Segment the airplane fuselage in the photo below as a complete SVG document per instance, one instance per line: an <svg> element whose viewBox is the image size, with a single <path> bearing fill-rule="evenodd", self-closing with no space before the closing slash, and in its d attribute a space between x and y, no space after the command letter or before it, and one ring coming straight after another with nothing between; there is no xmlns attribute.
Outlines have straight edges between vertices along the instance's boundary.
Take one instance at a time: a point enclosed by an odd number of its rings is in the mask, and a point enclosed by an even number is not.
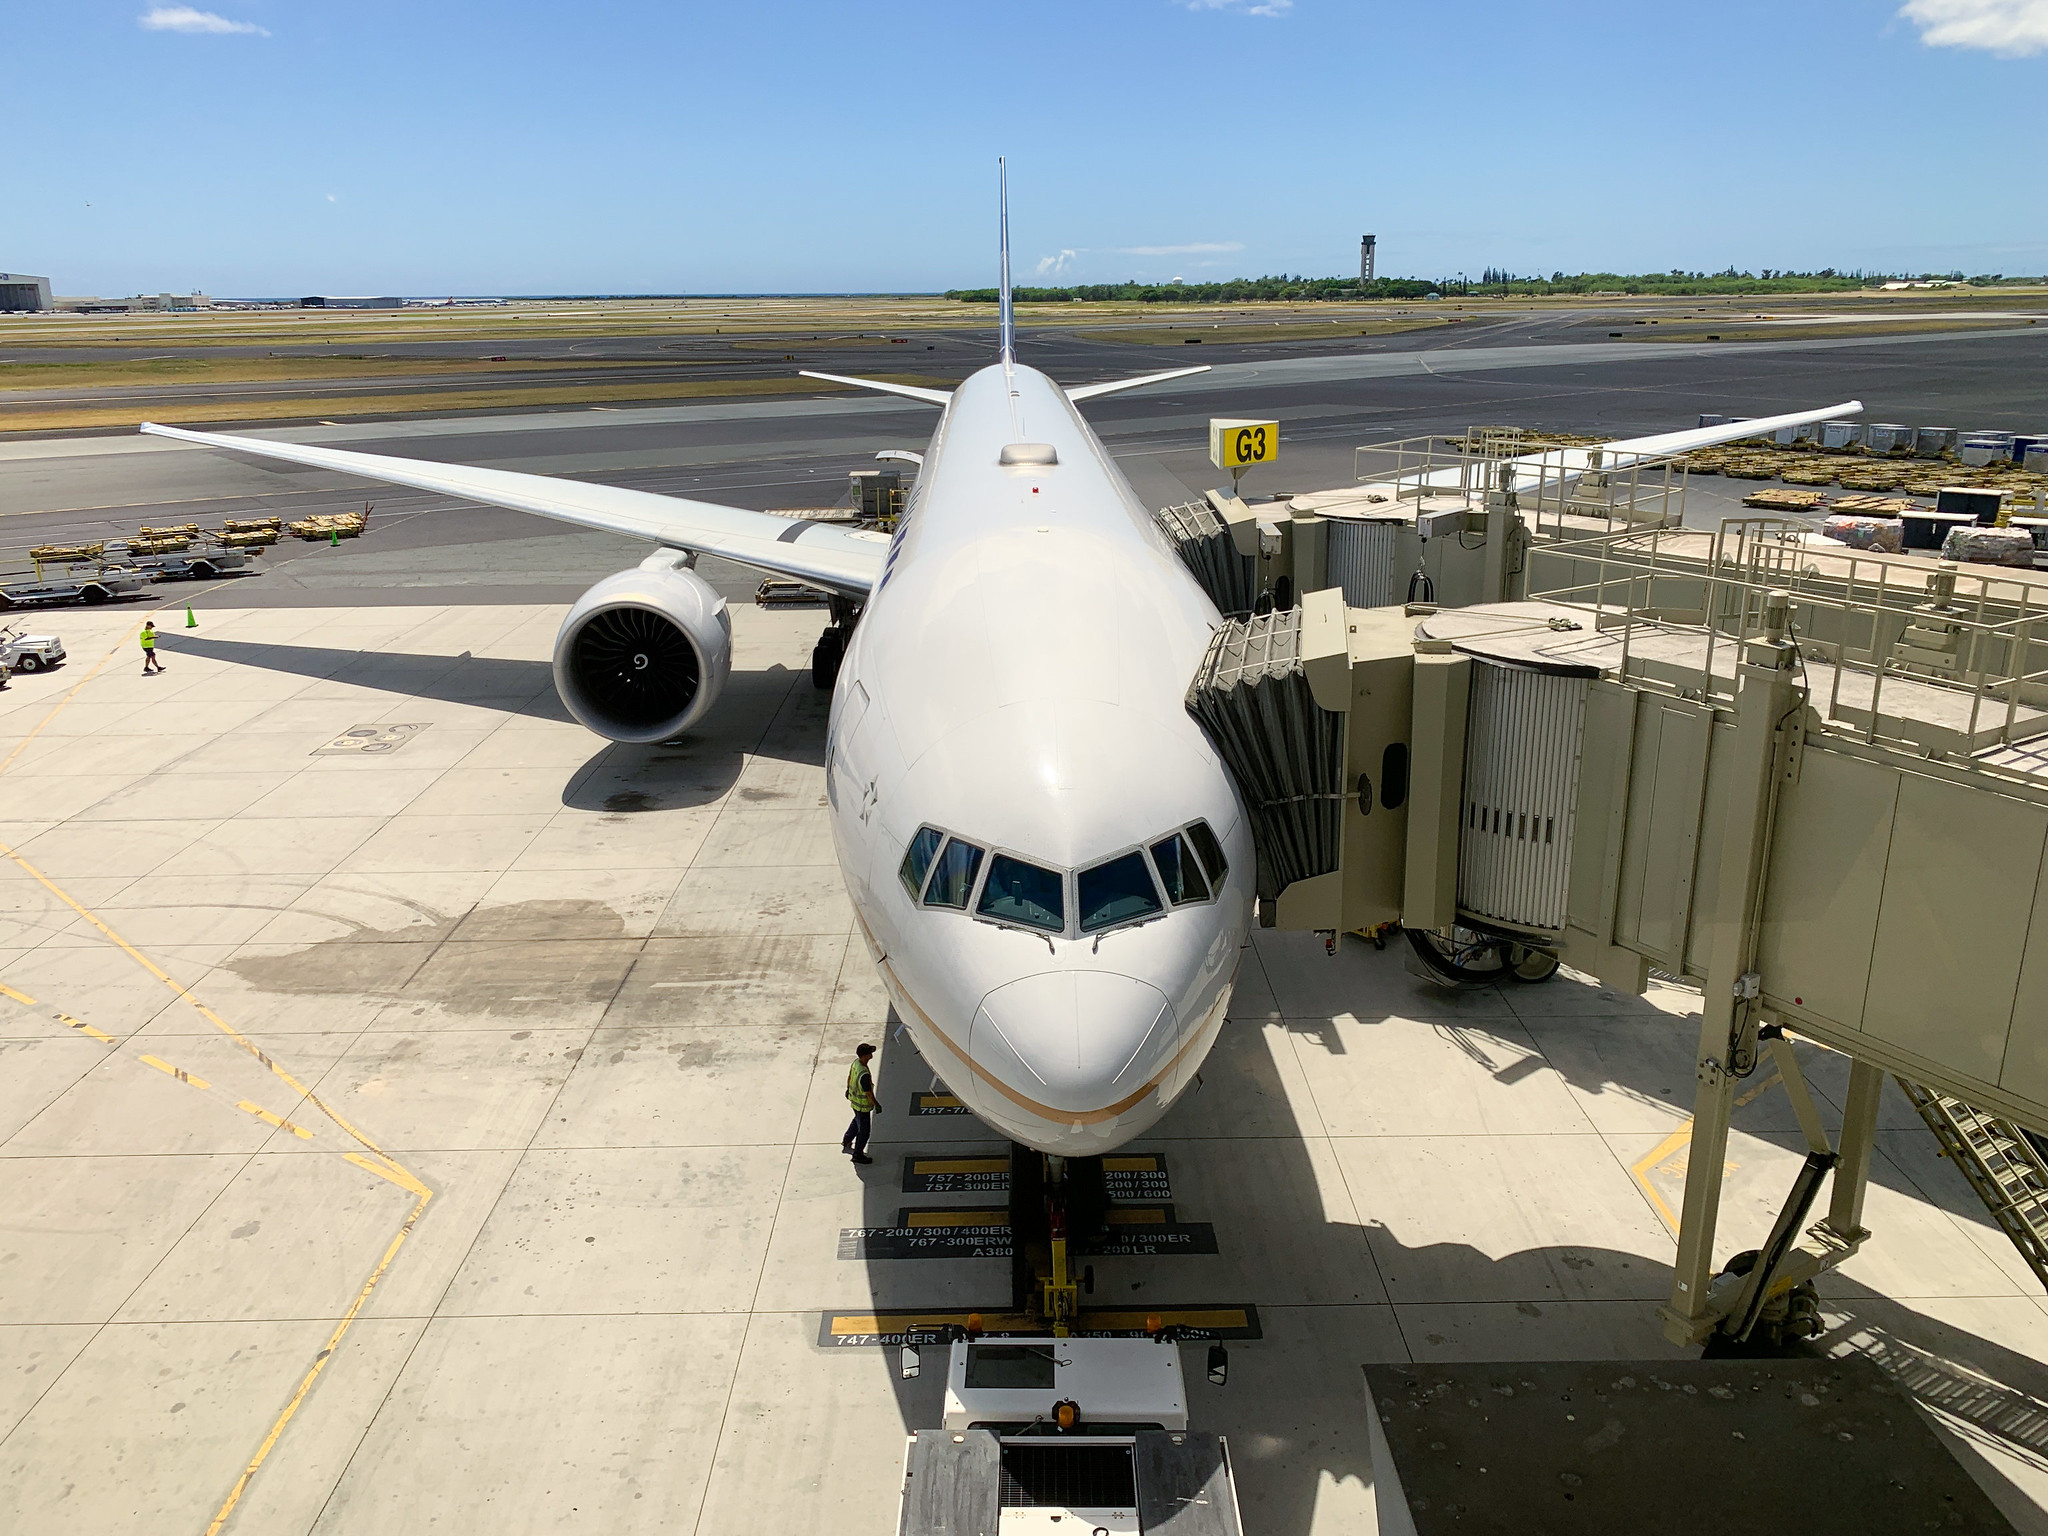
<svg viewBox="0 0 2048 1536"><path fill-rule="evenodd" d="M828 734L828 791L837 852L863 935L900 1019L944 1082L983 1120L1014 1139L1048 1152L1080 1156L1108 1151L1152 1125L1192 1080L1220 1030L1253 914L1254 853L1246 817L1221 762L1182 704L1219 617L1062 389L1035 369L997 364L972 376L956 390L931 443L885 568L840 666Z"/></svg>

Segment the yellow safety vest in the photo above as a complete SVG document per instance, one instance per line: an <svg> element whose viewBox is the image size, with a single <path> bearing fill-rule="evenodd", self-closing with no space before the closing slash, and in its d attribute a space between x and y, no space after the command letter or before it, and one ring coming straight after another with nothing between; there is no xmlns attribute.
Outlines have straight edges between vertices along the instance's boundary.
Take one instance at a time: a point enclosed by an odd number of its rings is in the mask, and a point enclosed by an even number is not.
<svg viewBox="0 0 2048 1536"><path fill-rule="evenodd" d="M145 629L140 634L140 645L146 651L152 651L155 647L157 635L153 629Z"/></svg>
<svg viewBox="0 0 2048 1536"><path fill-rule="evenodd" d="M847 1098L856 1112L872 1112L878 1107L872 1095L862 1087L861 1077L872 1069L856 1058L849 1070L846 1093Z"/></svg>

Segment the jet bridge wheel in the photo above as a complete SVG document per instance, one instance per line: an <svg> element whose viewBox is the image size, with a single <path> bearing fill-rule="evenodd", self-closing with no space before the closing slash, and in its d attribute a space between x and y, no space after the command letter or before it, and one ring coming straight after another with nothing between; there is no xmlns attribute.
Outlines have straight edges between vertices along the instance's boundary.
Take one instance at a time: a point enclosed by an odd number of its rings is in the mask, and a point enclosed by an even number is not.
<svg viewBox="0 0 2048 1536"><path fill-rule="evenodd" d="M1719 1328L1707 1338L1701 1358L1762 1358L1814 1356L1820 1352L1804 1343L1826 1330L1815 1286L1809 1280L1766 1302L1748 1339L1740 1342ZM1751 1249L1735 1254L1716 1278L1717 1284L1751 1274L1759 1257L1759 1250Z"/></svg>
<svg viewBox="0 0 2048 1536"><path fill-rule="evenodd" d="M1496 935L1460 926L1445 930L1404 929L1410 943L1427 974L1444 986L1475 987L1507 981L1531 984L1549 980L1557 972L1559 961L1554 954Z"/></svg>

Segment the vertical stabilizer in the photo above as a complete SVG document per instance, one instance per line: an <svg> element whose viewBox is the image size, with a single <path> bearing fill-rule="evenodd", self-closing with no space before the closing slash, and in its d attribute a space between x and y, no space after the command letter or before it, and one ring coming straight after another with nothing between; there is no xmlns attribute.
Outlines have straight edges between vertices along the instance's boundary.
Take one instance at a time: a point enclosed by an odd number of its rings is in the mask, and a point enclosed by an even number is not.
<svg viewBox="0 0 2048 1536"><path fill-rule="evenodd" d="M1000 282L999 297L999 327L1000 361L1006 365L1014 362L1014 323L1007 204L1007 184L1006 159L999 157Z"/></svg>

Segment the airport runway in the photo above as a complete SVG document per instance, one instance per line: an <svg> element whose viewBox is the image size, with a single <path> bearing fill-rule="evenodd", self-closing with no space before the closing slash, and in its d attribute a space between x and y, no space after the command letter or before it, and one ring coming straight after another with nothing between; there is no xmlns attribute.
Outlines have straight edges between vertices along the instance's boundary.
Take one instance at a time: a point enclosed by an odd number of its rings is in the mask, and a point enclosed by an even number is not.
<svg viewBox="0 0 2048 1536"><path fill-rule="evenodd" d="M1282 462L1247 479L1250 493L1347 484L1356 445L1492 422L1623 437L1690 426L1701 412L1755 416L1857 396L1870 420L2028 430L2048 395L2048 329L2018 327L1998 334L1851 337L1724 346L1603 340L1505 343L1496 335L1327 352L1225 361L1195 379L1089 405L1086 412L1149 504L1185 499L1222 478L1206 461L1206 420L1215 415L1274 417L1283 422ZM640 559L642 544L330 474L126 435L0 441L0 563L16 563L31 544L99 538L137 526L273 513L297 516L375 506L368 538L342 549L285 545L263 560L264 574L193 595L195 603L261 606L319 603L569 602L589 582ZM830 505L842 498L847 470L871 464L878 448L921 448L937 416L931 407L893 399L840 395L254 429L255 435L590 480L762 509ZM1174 349L1131 347L1120 372L1184 362ZM731 569L717 578L732 597L751 594L755 578ZM1025 357L1066 380L1094 370L1069 369L1026 348Z"/></svg>

